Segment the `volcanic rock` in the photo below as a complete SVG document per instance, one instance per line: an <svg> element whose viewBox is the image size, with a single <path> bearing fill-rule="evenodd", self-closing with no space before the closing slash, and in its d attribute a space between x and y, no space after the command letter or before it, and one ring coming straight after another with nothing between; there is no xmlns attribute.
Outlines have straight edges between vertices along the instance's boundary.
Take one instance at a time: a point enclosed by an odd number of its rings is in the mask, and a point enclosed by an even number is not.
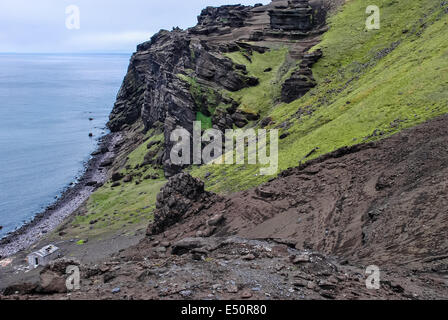
<svg viewBox="0 0 448 320"><path fill-rule="evenodd" d="M182 173L170 178L167 184L165 185L157 196L156 209L154 216L154 223L148 227L148 234L157 234L163 232L168 227L180 221L186 216L190 215L201 203L207 201L213 195L210 193L205 191L203 182L185 173Z"/></svg>
<svg viewBox="0 0 448 320"><path fill-rule="evenodd" d="M215 215L207 221L207 225L211 226L215 226L221 223L225 218L222 214L217 214Z"/></svg>
<svg viewBox="0 0 448 320"><path fill-rule="evenodd" d="M174 144L170 139L171 132L180 126L192 133L192 125L197 112L211 105L218 106L222 98L219 93L219 88L231 91L237 91L243 88L258 85L258 79L244 74L231 59L223 55L218 46L211 46L203 41L199 41L192 30L186 31L176 29L170 32L163 30L154 35L151 40L138 46L137 51L132 57L128 71L118 95L107 126L114 132L122 130L141 118L147 131L158 123L163 127L165 141L162 150L162 154L158 157L157 164L163 164L166 176L170 177L180 172L183 167L174 165L170 161L170 152ZM212 21L215 14L213 9L207 9L200 21L202 27ZM241 9L228 7L230 8L217 10L221 15L223 10L233 17L244 18L237 12ZM205 96L212 89L216 98L212 101L208 101ZM230 18L230 25L240 25L239 18ZM192 83L186 79L197 79L195 87L191 90ZM213 83L215 88L211 87L209 83Z"/></svg>
<svg viewBox="0 0 448 320"><path fill-rule="evenodd" d="M312 12L313 12L308 0L292 0L288 2L288 6L277 6L273 9L269 10L270 24L272 29L279 29L289 31L307 31L312 28L313 18Z"/></svg>
<svg viewBox="0 0 448 320"><path fill-rule="evenodd" d="M122 173L116 172L112 174L111 180L114 182L116 182L122 179L125 176Z"/></svg>

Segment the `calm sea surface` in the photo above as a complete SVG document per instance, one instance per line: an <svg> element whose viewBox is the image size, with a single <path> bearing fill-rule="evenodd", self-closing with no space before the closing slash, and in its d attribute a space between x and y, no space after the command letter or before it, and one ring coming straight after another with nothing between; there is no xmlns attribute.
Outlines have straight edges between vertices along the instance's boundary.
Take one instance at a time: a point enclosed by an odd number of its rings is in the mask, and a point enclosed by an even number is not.
<svg viewBox="0 0 448 320"><path fill-rule="evenodd" d="M126 54L100 55L50 55L0 54L0 226L4 226L0 233L0 238L32 218L55 200L67 186L82 174L83 166L97 146L98 139L107 132L105 125L127 68L130 56ZM94 134L94 138L89 138L90 131Z"/></svg>

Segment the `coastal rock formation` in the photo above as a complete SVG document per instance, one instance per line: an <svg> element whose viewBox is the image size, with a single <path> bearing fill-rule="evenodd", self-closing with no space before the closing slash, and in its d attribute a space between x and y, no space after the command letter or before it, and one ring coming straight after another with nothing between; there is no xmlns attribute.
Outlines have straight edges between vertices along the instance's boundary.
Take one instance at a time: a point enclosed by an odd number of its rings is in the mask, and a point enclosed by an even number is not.
<svg viewBox="0 0 448 320"><path fill-rule="evenodd" d="M147 228L145 237L137 230L138 243L115 252L99 265L82 270L83 284L81 291L70 293L70 299L100 298L105 299L352 299L446 299L448 291L446 287L448 236L446 209L447 205L448 150L446 146L448 119L445 115L388 137L383 140L353 145L357 141L368 141L397 132L387 130L403 122L406 126L424 122L419 112L414 122L401 118L381 123L365 122L364 131L347 139L343 147L330 153L327 138L352 129L358 122L345 121L351 114L330 113L323 121L321 112L304 125L292 123L319 110L330 110L322 100L308 99L284 116L280 101L289 102L301 97L315 85L311 67L323 55L319 50L309 51L320 40L318 27L325 12L314 12L322 1L278 1L266 6L228 6L203 10L197 27L187 30L162 31L150 41L139 46L109 126L123 131L126 141L122 146L122 158L104 164L110 167L111 180L122 184L123 190L117 190L125 198L131 182L140 183L139 174L147 179L157 179L162 164L170 179L158 195L153 223ZM298 165L253 188L241 184L236 187L246 190L220 196L205 191L203 182L185 173L176 174L183 168L172 165L166 155L170 133L179 126L187 126L199 116L211 121L214 128L221 129L250 126L255 129L273 126L282 130L280 137L284 146L299 140L298 131L310 124L318 129L335 115L345 120L329 127L322 138L306 144L309 149L288 158ZM41 281L54 295L36 295L39 285L21 285L9 287L5 292L12 299L24 297L14 294L16 290L37 299L66 299L60 276L62 268L47 270ZM232 172L226 167L221 170L210 169L204 176L210 186L219 189L219 183L226 182L230 188L249 177L245 171ZM382 270L378 290L370 290L365 282L370 278L365 267L376 265ZM336 80L323 78L324 90L316 90L317 98L333 97L331 88L342 88L346 80L332 84L328 91L324 84ZM144 199L123 204L151 209L141 186L134 190ZM304 17L300 24L289 20L288 10ZM269 49L287 46L290 52L275 51L263 56ZM259 80L263 88L234 93L242 88L256 86ZM311 26L307 26L308 2L313 10ZM278 65L271 64L271 54L280 53ZM99 249L93 239L87 243L85 249ZM134 175L127 161L133 159L132 167L143 169ZM247 42L256 33L259 44ZM126 173L113 175L121 169L128 166ZM354 99L344 99L347 105L354 105ZM439 115L446 109L428 110ZM90 223L97 226L102 221L95 218ZM338 73L338 64L334 63L331 70ZM343 90L341 98L354 91ZM327 4L345 0L327 0ZM12 265L9 272L16 272Z"/></svg>
<svg viewBox="0 0 448 320"><path fill-rule="evenodd" d="M309 4L309 0L292 0L288 2L287 6L282 5L278 5L273 9L269 10L270 21L270 25L272 29L278 29L288 31L308 31L312 28L313 22L313 16L312 14L313 10Z"/></svg>
<svg viewBox="0 0 448 320"><path fill-rule="evenodd" d="M170 178L167 184L161 190L157 197L156 210L154 214L154 223L148 227L147 234L159 234L169 227L195 212L200 211L204 203L209 203L213 194L205 191L203 182L185 173L181 173Z"/></svg>
<svg viewBox="0 0 448 320"><path fill-rule="evenodd" d="M206 94L214 97L213 105L219 104L222 98L217 89L221 88L230 91L236 91L245 87L257 85L258 79L244 74L243 70L213 47L191 36L185 31L176 29L171 32L161 31L152 37L151 41L139 45L137 51L132 57L127 75L121 88L108 125L112 131L119 131L141 118L147 130L160 122L164 129L166 151L163 159L166 175L171 176L181 170L171 164L169 158L169 152L172 146L170 139L171 132L179 126L192 132L192 126L198 112L207 113L207 107L211 106L209 101L203 99Z"/></svg>
<svg viewBox="0 0 448 320"><path fill-rule="evenodd" d="M180 126L192 133L192 126L199 113L211 119L213 127L222 130L235 126L241 128L260 116L239 112L239 103L222 94L223 91L235 92L244 88L258 85L259 80L249 74L245 65L235 63L225 55L229 52L242 51L250 63L253 52L264 53L270 48L243 41L254 33L266 28L265 22L271 21L270 28L273 33L277 27L284 33L291 31L308 31L313 28L308 0L292 1L285 7L285 1L275 1L266 7L260 4L254 6L232 5L217 7L208 7L201 12L196 26L187 30L175 28L171 31L161 30L148 41L139 45L136 53L132 56L129 67L107 126L114 132L126 130L136 122L141 120L146 130L156 127L164 131L164 143L162 153L154 164L163 166L166 177L170 177L180 172L184 167L171 164L170 154L173 144L170 140L171 132ZM310 69L301 69L286 81L282 94L282 101L290 101L304 94L314 85ZM219 104L232 107L215 111Z"/></svg>
<svg viewBox="0 0 448 320"><path fill-rule="evenodd" d="M190 29L190 33L201 35L208 35L214 33L223 34L227 34L231 32L231 28L239 28L244 26L246 21L251 15L252 6L234 5L226 5L219 7L208 7L201 12L200 16L198 16L198 25Z"/></svg>
<svg viewBox="0 0 448 320"><path fill-rule="evenodd" d="M201 12L196 26L187 30L175 28L171 31L161 30L148 41L139 45L136 53L132 56L129 67L107 126L114 132L128 129L138 121L142 122L146 131L156 127L164 133L164 143L159 154L150 156L144 164L162 165L166 177L170 177L180 172L184 167L171 164L170 151L174 144L170 140L172 131L180 127L192 133L193 123L200 115L209 118L214 128L222 130L235 127L242 128L251 121L259 119L259 115L245 113L239 110L239 103L222 94L226 91L235 92L247 87L258 86L259 79L250 75L245 65L235 63L225 54L238 51L243 52L250 64L253 52L264 53L270 48L244 41L253 33L265 29L267 22L271 21L269 30L286 33L291 31L306 32L313 28L311 16L311 7L307 0L291 1L285 6L286 1L275 1L267 6L257 5L253 6L231 5L216 7L208 7ZM307 92L314 84L311 71L308 67L296 72L284 83L281 101L291 101ZM303 56L290 54L296 60ZM219 105L231 106L217 110Z"/></svg>

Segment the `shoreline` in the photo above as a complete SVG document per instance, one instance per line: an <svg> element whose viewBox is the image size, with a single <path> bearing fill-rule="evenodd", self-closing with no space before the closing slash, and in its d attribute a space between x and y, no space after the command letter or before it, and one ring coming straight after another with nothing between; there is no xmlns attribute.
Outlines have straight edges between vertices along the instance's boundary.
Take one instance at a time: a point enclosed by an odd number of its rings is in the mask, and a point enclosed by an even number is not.
<svg viewBox="0 0 448 320"><path fill-rule="evenodd" d="M116 155L114 149L115 145L122 138L120 133L108 133L100 139L97 150L91 154L91 158L85 165L83 173L76 184L67 188L55 202L47 207L43 212L36 214L34 218L20 227L20 228L8 234L0 240L0 259L8 257L27 249L47 234L55 229L63 223L65 219L74 213L90 196L96 189L103 185L107 178L108 168L101 165L105 162L114 159ZM96 184L92 185L94 181Z"/></svg>

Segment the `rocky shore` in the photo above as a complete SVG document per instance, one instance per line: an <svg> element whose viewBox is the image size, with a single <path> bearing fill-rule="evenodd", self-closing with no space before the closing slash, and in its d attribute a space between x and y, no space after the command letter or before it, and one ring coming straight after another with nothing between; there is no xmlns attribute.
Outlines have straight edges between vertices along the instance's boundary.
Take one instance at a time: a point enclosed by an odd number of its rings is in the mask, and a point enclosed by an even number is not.
<svg viewBox="0 0 448 320"><path fill-rule="evenodd" d="M121 138L121 133L111 133L101 138L97 151L92 153L92 157L86 164L84 173L77 183L65 190L59 199L53 204L46 208L43 212L39 214L30 222L24 225L17 230L8 234L6 237L0 240L0 258L4 258L12 255L31 246L48 233L52 231L60 225L63 221L80 207L89 197L92 193L106 181L107 173L107 166L115 156L114 147Z"/></svg>

